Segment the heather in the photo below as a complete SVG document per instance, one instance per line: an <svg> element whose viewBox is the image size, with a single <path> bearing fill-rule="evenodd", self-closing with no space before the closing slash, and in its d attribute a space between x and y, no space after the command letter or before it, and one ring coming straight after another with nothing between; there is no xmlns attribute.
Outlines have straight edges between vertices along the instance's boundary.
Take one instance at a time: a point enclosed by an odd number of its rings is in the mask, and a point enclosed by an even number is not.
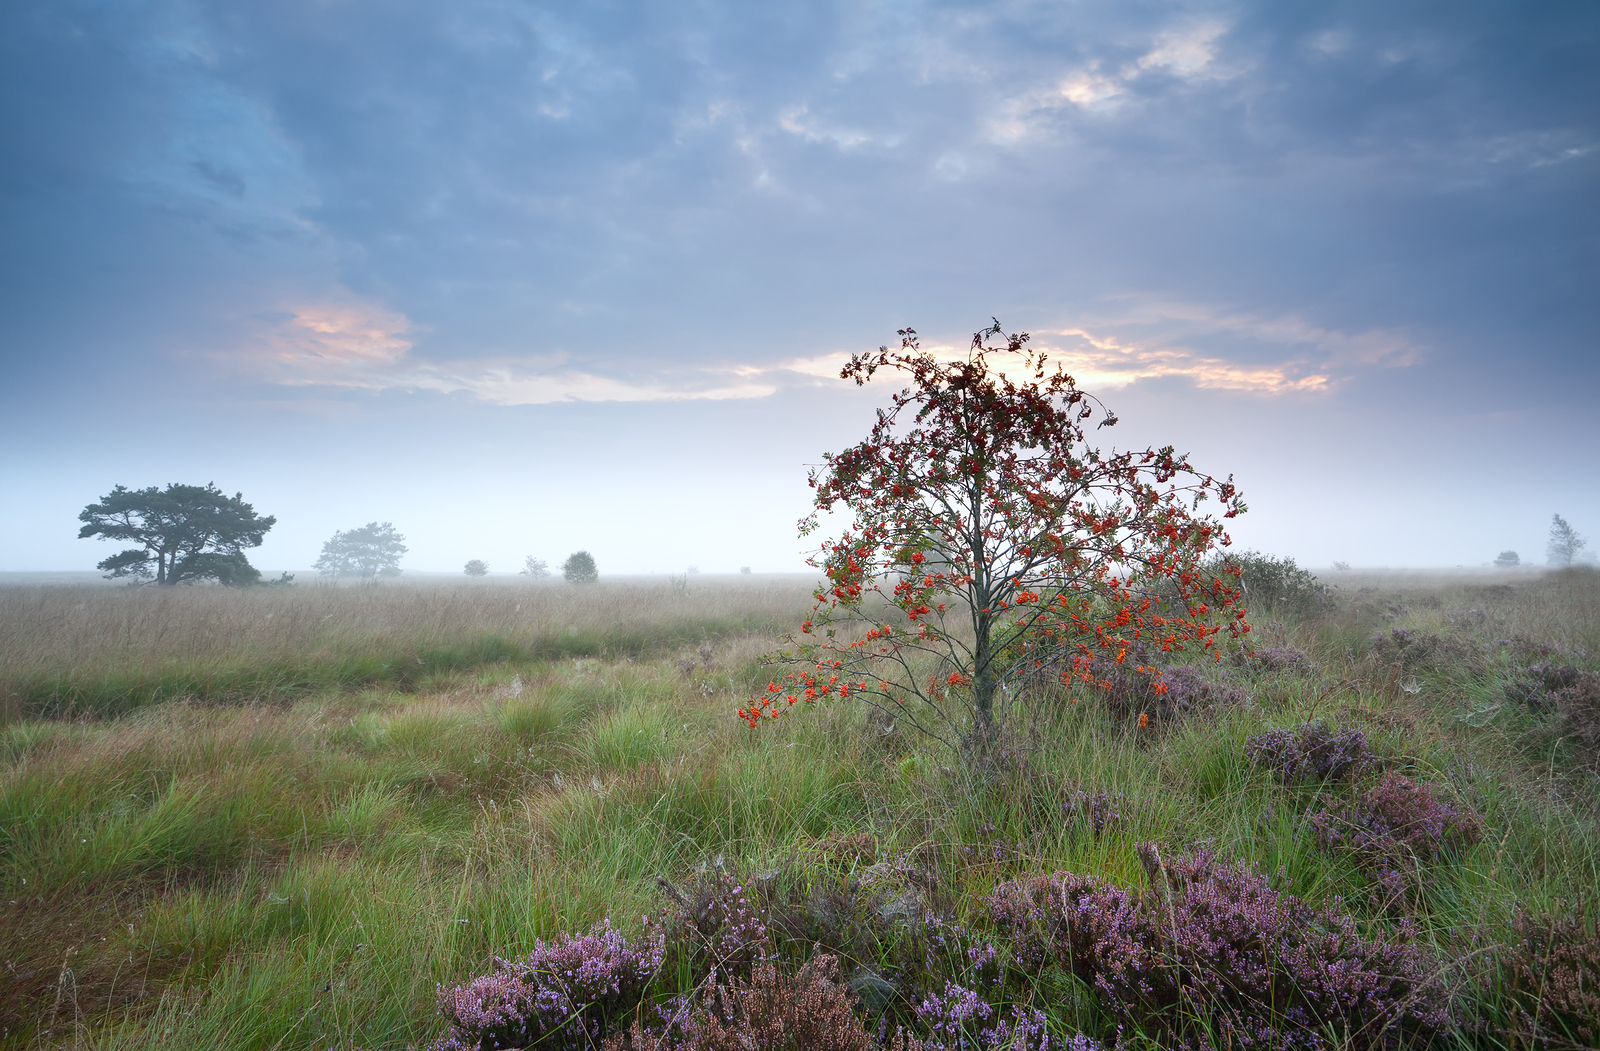
<svg viewBox="0 0 1600 1051"><path fill-rule="evenodd" d="M1251 631L1215 660L1161 653L1160 678L1112 670L1101 684L1026 683L1005 734L975 763L897 719L836 700L755 733L735 715L773 676L760 659L812 604L810 582L649 585L219 589L17 588L0 593L0 664L10 706L0 733L0 1046L22 1048L422 1049L455 1047L792 1048L1564 1048L1594 1046L1600 955L1592 893L1600 883L1600 789L1589 737L1600 654L1600 581L1590 572L1322 577L1313 600L1251 605ZM508 645L472 649L480 632Z"/></svg>
<svg viewBox="0 0 1600 1051"><path fill-rule="evenodd" d="M1397 937L1364 938L1352 917L1336 909L1313 909L1241 864L1222 864L1208 849L1167 860L1155 844L1142 844L1140 852L1150 879L1147 886L1131 891L1094 876L1071 873L1043 875L1005 883L993 895L990 906L1024 973L1038 976L1051 965L1091 988L1125 1031L1134 1027L1172 1045L1265 1048L1381 1047L1413 1034L1430 1034L1446 1024L1443 992L1426 956Z"/></svg>

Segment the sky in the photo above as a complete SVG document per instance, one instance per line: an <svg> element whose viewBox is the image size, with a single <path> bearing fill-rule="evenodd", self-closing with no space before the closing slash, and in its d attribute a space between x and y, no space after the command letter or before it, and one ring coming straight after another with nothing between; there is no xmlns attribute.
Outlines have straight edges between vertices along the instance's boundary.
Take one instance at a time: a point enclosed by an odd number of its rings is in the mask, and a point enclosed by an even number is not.
<svg viewBox="0 0 1600 1051"><path fill-rule="evenodd" d="M407 569L456 572L471 557L502 571L587 548L604 574L802 570L808 465L863 438L894 387L837 380L841 361L916 327L926 347L955 352L992 319L1027 333L1122 418L1101 440L1118 448L1174 444L1209 474L1233 474L1251 510L1232 525L1235 543L1320 566L1480 566L1508 547L1540 562L1552 513L1600 541L1600 4L1585 2L1428 3L880 2L803 3L276 0L8 0L0 20L0 571L89 570L118 546L77 538L78 511L114 487L213 482L279 520L251 561L268 572L309 567L334 531L387 520L408 537Z"/></svg>

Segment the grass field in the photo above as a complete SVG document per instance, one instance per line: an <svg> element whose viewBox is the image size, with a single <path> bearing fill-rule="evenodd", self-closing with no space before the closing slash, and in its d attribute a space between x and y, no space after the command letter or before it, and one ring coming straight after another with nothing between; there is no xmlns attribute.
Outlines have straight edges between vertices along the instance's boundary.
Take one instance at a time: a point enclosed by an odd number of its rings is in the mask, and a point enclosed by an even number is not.
<svg viewBox="0 0 1600 1051"><path fill-rule="evenodd" d="M1206 667L1212 702L1143 729L1096 696L1062 697L981 777L953 757L848 707L811 711L754 732L732 714L769 676L759 660L810 604L805 581L666 586L211 589L11 587L0 594L0 1046L20 1048L401 1048L428 1044L447 1031L436 997L547 939L610 919L627 934L724 877L762 888L773 944L794 963L815 944L840 956L842 975L872 978L886 993L863 1010L931 1040L919 1002L973 971L907 965L907 945L928 945L928 917L1010 949L988 899L1010 880L1070 870L1134 891L1151 881L1141 842L1177 859L1201 848L1257 866L1269 886L1348 917L1361 936L1401 943L1438 989L1448 1018L1425 1032L1326 1028L1323 1046L1379 1046L1385 1040L1442 1046L1578 1046L1600 999L1600 934L1577 906L1600 886L1600 786L1583 691L1600 665L1600 574L1574 571L1551 575L1341 578L1335 603L1310 616L1252 610L1254 645L1283 657ZM1319 840L1316 814L1348 813L1393 774L1422 786L1475 831L1442 849L1343 850ZM1055 1041L1077 1032L1134 1046L1177 1039L1169 1019L1132 1013L1069 969L1045 967L1020 994L1002 978L992 988L1042 1013ZM1285 781L1246 753L1252 736L1311 722L1362 733L1379 762L1355 780ZM697 978L688 965L660 975L651 996L684 992ZM971 1024L943 1046L1005 1046ZM1566 947L1539 955L1541 929Z"/></svg>

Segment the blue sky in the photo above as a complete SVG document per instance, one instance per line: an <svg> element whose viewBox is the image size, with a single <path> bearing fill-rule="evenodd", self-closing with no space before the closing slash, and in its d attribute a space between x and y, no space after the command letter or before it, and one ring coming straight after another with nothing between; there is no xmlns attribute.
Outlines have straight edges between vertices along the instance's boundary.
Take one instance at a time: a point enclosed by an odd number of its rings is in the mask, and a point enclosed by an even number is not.
<svg viewBox="0 0 1600 1051"><path fill-rule="evenodd" d="M1235 539L1313 565L1480 565L1508 546L1540 561L1552 512L1600 541L1600 8L1591 3L485 3L13 1L0 10L0 477L0 570L89 569L112 548L76 538L76 512L113 486L213 481L280 519L254 561L267 571L308 566L333 530L390 520L411 539L410 568L452 571L474 556L499 569L588 547L607 573L800 569L806 465L862 437L890 392L831 379L841 357L916 326L929 346L958 347L991 317L1030 333L1122 417L1115 445L1175 444L1209 472L1235 474L1251 506Z"/></svg>

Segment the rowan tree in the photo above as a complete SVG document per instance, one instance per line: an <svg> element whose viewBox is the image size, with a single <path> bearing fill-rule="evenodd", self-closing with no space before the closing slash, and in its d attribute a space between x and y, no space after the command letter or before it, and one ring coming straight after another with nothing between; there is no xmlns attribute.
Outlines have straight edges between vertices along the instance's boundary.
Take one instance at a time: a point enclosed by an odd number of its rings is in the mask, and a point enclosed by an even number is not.
<svg viewBox="0 0 1600 1051"><path fill-rule="evenodd" d="M852 519L836 539L824 540L809 563L825 573L810 616L774 661L789 670L738 714L753 726L829 697L860 699L955 747L987 745L1012 706L1063 692L1022 688L1027 684L1108 684L1112 667L1153 655L1136 669L1159 682L1156 655L1216 648L1218 632L1248 633L1235 564L1206 556L1231 542L1218 520L1201 513L1201 504L1213 499L1222 519L1246 510L1232 481L1199 472L1171 447L1103 452L1086 429L1113 426L1117 419L1061 369L1027 348L1028 334L1007 335L997 323L975 335L965 357L949 362L922 350L914 330L902 330L900 348L853 356L839 375L863 385L882 369L900 374L908 383L878 415L869 437L811 471L814 511L799 523L802 536L818 530L822 515L841 507Z"/></svg>

